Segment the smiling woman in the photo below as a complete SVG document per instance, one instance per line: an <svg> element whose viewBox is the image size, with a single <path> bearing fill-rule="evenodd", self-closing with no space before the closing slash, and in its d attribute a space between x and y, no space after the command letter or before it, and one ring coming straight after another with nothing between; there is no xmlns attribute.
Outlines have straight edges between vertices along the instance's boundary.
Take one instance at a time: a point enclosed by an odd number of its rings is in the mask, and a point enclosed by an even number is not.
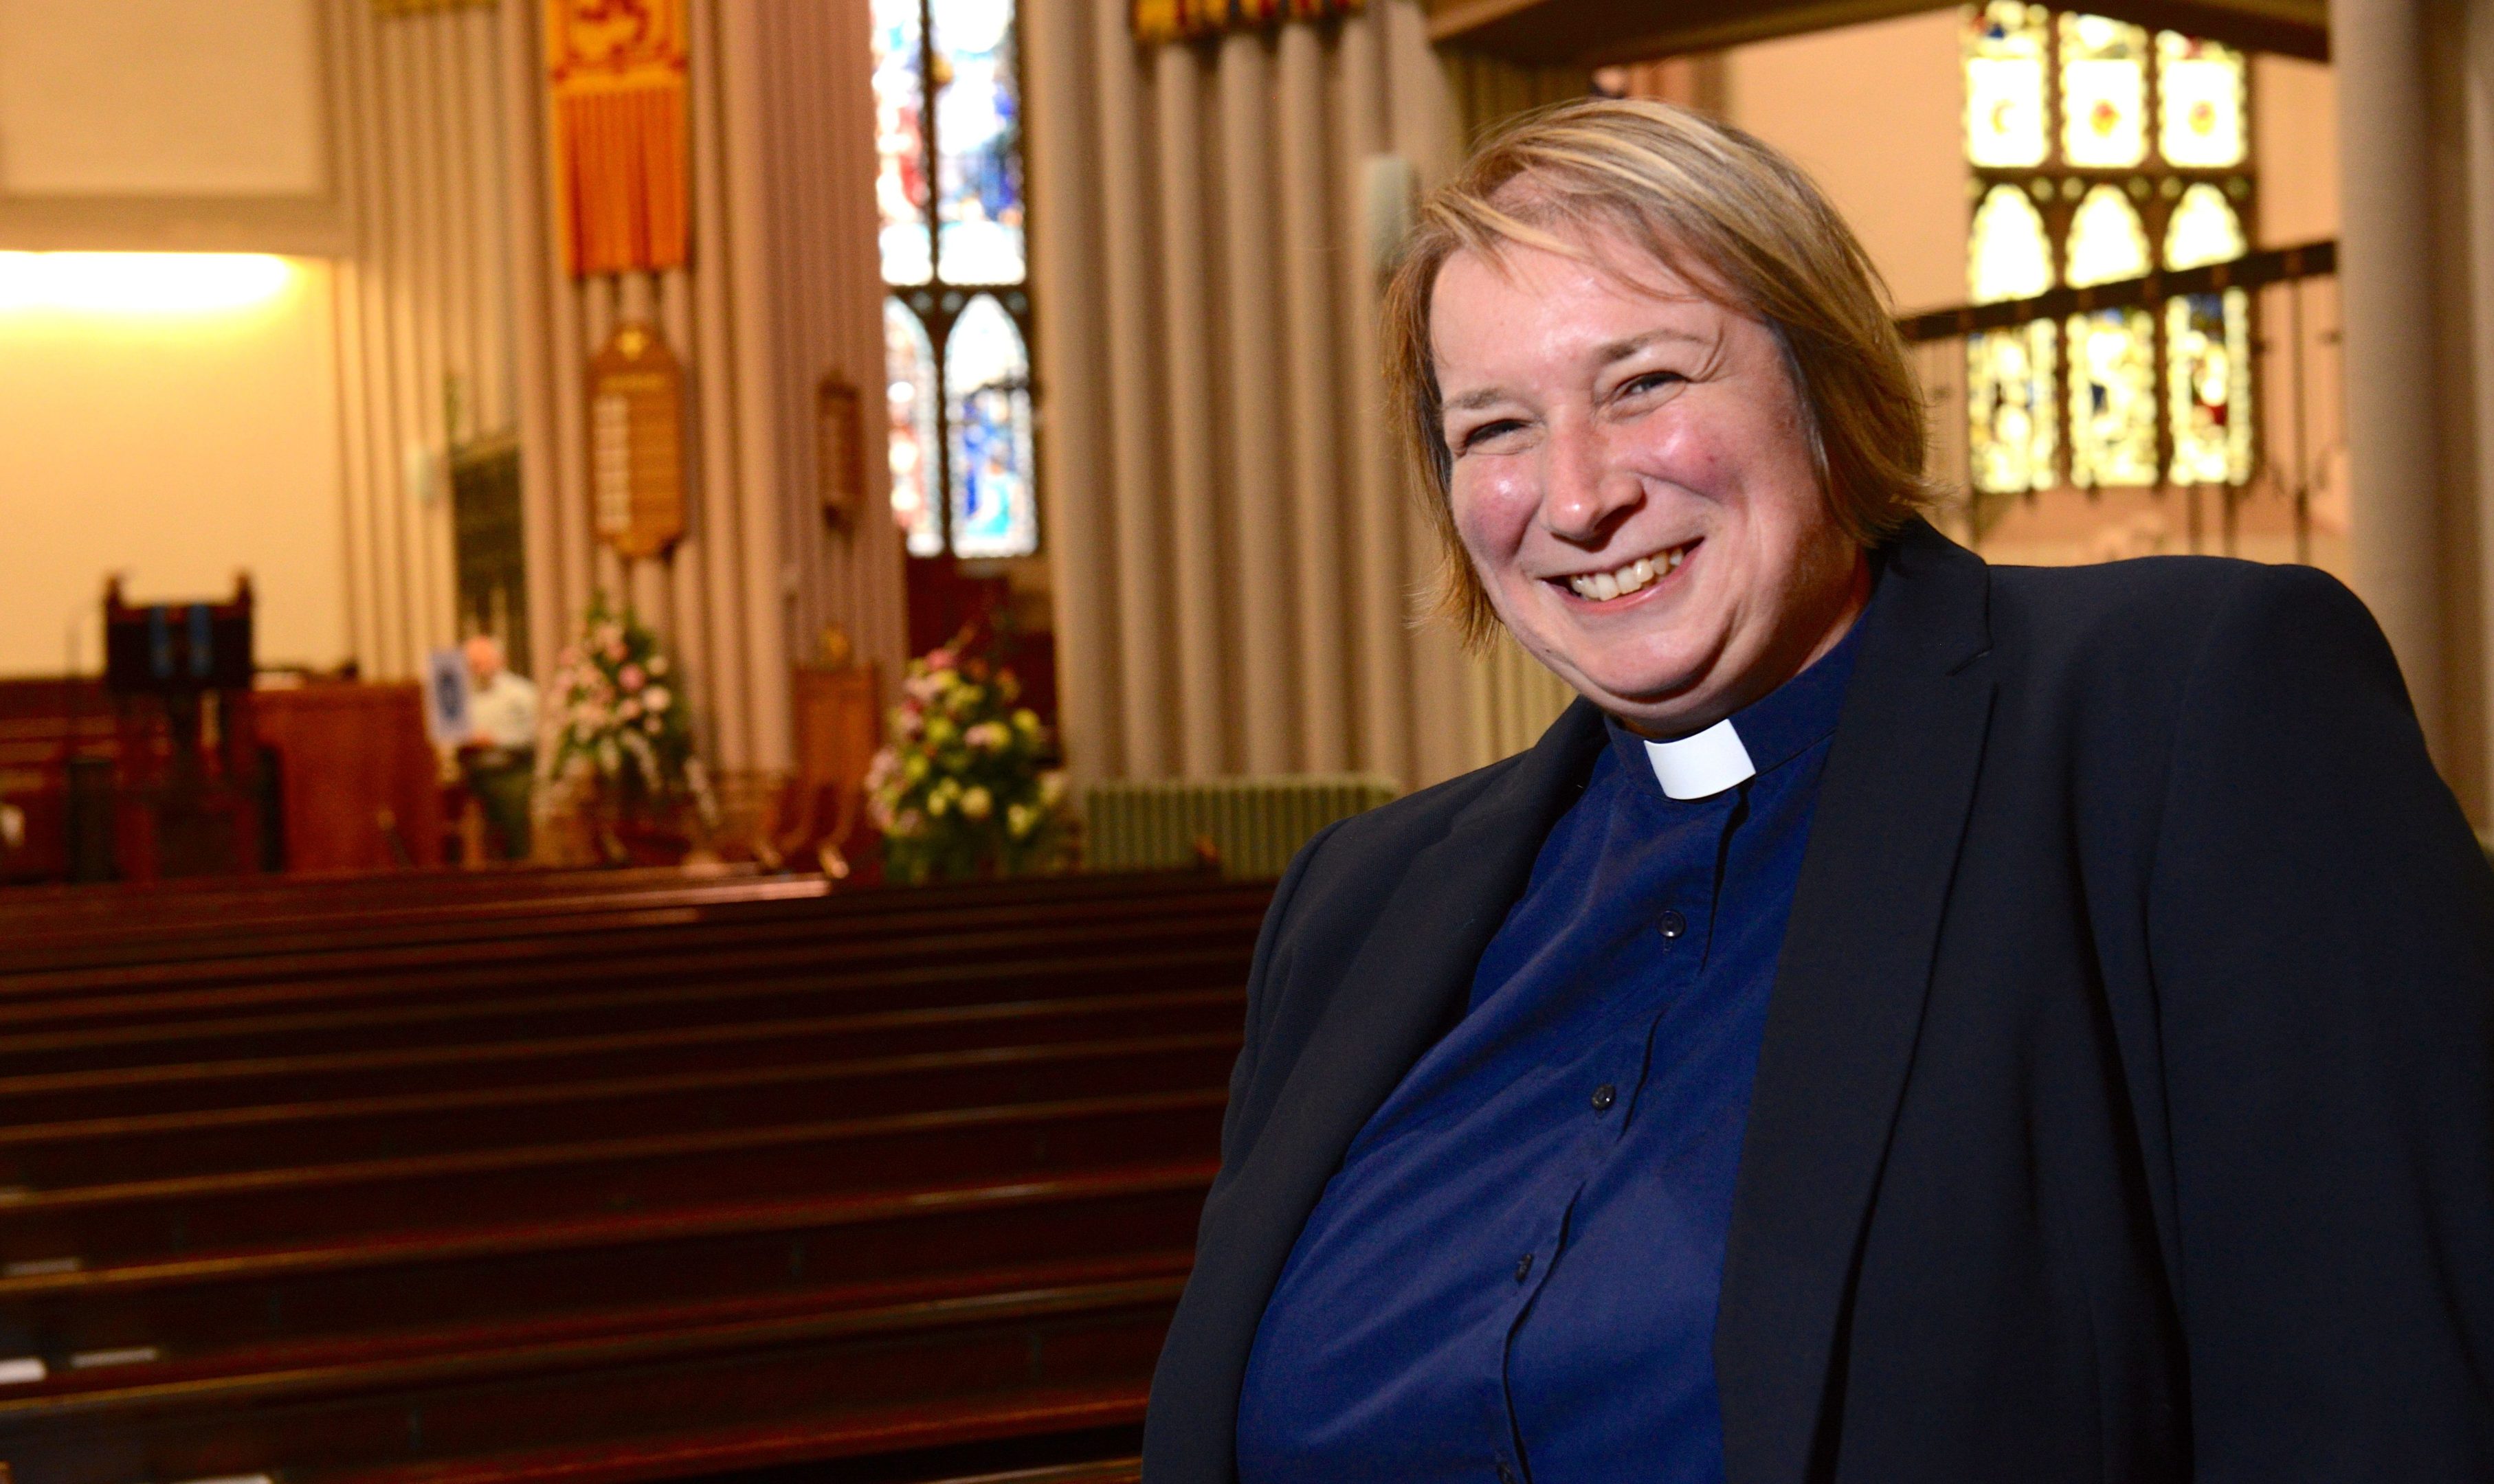
<svg viewBox="0 0 2494 1484"><path fill-rule="evenodd" d="M1752 137L1663 105L1578 103L1515 126L1433 197L1389 290L1387 337L1407 455L1443 536L1445 611L1477 642L1502 625L1582 696L1530 752L1329 828L1293 863L1260 942L1218 1178L1155 1382L1144 1467L1151 1484L1803 1480L1856 1484L2494 1477L2494 1412L2477 1364L2494 1346L2494 883L2428 759L2389 651L2359 602L2315 570L2205 560L1993 569L1921 521L1924 411L1876 276L1807 176Z"/></svg>

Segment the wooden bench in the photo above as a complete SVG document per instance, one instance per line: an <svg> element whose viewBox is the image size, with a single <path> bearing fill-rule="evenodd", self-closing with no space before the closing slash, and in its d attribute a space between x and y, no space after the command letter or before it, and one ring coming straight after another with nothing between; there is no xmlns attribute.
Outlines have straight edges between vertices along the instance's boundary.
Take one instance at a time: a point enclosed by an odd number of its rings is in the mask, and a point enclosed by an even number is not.
<svg viewBox="0 0 2494 1484"><path fill-rule="evenodd" d="M1142 1400L1213 1164L1245 970L1267 890L1175 876L831 896L771 891L772 881L621 881L615 898L551 881L526 904L448 887L395 901L361 889L253 893L227 924L183 893L199 931L159 930L145 953L75 922L27 968L0 967L0 1366L14 1347L45 1377L0 1388L0 1450L20 1484L133 1484L282 1470L289 1484L411 1484L415 1478L617 1484L804 1463L854 1480L1131 1481Z"/></svg>

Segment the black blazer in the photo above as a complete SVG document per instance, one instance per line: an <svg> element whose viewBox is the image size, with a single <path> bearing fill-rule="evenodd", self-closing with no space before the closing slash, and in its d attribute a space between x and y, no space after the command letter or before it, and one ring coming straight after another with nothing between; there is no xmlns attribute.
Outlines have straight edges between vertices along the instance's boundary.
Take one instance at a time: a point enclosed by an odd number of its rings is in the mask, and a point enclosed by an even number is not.
<svg viewBox="0 0 2494 1484"><path fill-rule="evenodd" d="M1739 1177L1715 1345L1730 1484L2097 1484L2494 1480L2494 877L2427 755L2392 656L2358 600L2317 570L2180 558L2065 569L1992 568L1918 522L1890 544L1818 802L1771 1004ZM1464 1006L1472 971L1603 742L1600 715L1580 700L1530 752L1330 828L1293 863L1263 929L1198 1262L1160 1360L1145 1437L1147 1484L1232 1480L1236 1401L1262 1310L1299 1230L1357 1129Z"/></svg>

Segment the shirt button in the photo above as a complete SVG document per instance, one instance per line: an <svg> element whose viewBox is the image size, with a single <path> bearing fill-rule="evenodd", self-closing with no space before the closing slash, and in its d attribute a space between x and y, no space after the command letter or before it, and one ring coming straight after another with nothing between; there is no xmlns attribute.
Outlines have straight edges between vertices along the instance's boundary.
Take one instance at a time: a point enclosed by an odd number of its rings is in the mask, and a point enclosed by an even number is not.
<svg viewBox="0 0 2494 1484"><path fill-rule="evenodd" d="M1507 1464L1502 1459L1496 1462L1496 1471L1503 1484L1518 1484L1517 1476Z"/></svg>
<svg viewBox="0 0 2494 1484"><path fill-rule="evenodd" d="M1594 1091L1591 1101L1593 1108L1598 1113L1607 1111L1616 1102L1617 1092L1615 1084L1603 1083Z"/></svg>
<svg viewBox="0 0 2494 1484"><path fill-rule="evenodd" d="M1521 1284L1527 1281L1535 1260L1535 1254L1527 1253L1519 1258L1514 1271L1515 1282Z"/></svg>
<svg viewBox="0 0 2494 1484"><path fill-rule="evenodd" d="M1667 940L1677 940L1686 933L1688 924L1685 916L1675 909L1665 909L1658 915L1658 925L1661 936Z"/></svg>

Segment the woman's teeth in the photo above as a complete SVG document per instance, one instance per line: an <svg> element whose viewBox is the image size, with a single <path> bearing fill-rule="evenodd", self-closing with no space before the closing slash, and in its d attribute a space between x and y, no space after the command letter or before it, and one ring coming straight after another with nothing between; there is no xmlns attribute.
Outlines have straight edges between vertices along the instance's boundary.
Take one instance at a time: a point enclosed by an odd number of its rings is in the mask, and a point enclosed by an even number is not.
<svg viewBox="0 0 2494 1484"><path fill-rule="evenodd" d="M1684 544L1653 557L1640 559L1611 571L1573 577L1568 580L1569 587L1578 596L1595 601L1605 601L1637 591L1677 568L1685 559L1689 548Z"/></svg>

